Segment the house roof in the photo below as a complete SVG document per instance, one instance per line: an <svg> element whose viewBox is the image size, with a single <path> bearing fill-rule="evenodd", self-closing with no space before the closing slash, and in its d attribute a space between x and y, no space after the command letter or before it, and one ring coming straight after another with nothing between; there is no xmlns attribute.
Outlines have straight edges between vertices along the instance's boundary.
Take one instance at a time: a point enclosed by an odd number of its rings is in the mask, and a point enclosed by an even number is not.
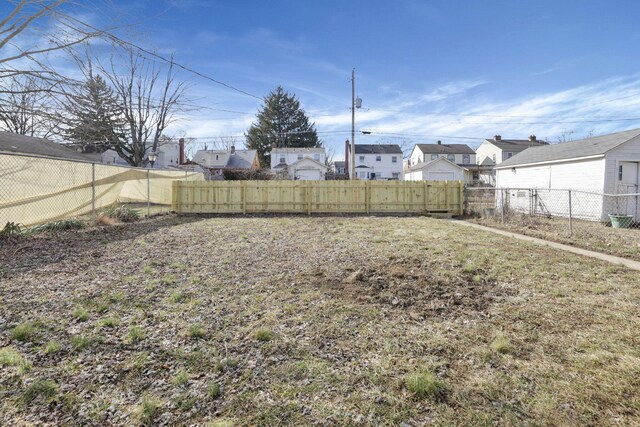
<svg viewBox="0 0 640 427"><path fill-rule="evenodd" d="M497 140L495 139L486 139L484 140L494 145L504 151L518 153L528 148L532 147L548 145L548 142L540 140L531 141L527 139L523 140L508 139L510 140L502 139Z"/></svg>
<svg viewBox="0 0 640 427"><path fill-rule="evenodd" d="M355 154L402 154L402 150L399 145L395 144L355 144Z"/></svg>
<svg viewBox="0 0 640 427"><path fill-rule="evenodd" d="M475 151L465 144L415 144L423 153L428 154L438 154L442 153L447 154L475 154Z"/></svg>
<svg viewBox="0 0 640 427"><path fill-rule="evenodd" d="M436 163L442 161L446 162L458 168L465 170L467 170L468 169L464 167L454 163L450 161L445 158L439 158L437 159L431 160L426 162L422 162L418 163L410 168L409 171L421 170L427 167L431 166Z"/></svg>
<svg viewBox="0 0 640 427"><path fill-rule="evenodd" d="M335 167L338 168L342 168L346 167L346 162L344 161L335 161L334 164Z"/></svg>
<svg viewBox="0 0 640 427"><path fill-rule="evenodd" d="M310 153L308 152L317 153L325 153L325 147L273 147L270 152L276 152L299 153Z"/></svg>
<svg viewBox="0 0 640 427"><path fill-rule="evenodd" d="M623 144L632 140L640 142L640 129L634 129L596 137L549 145L530 148L501 163L496 168L512 167L518 165L549 162L559 160L567 160L599 155L603 155L607 152Z"/></svg>
<svg viewBox="0 0 640 427"><path fill-rule="evenodd" d="M71 160L90 161L90 158L67 147L44 138L40 138L22 135L6 132L0 132L0 151L59 158Z"/></svg>
<svg viewBox="0 0 640 427"><path fill-rule="evenodd" d="M257 150L236 150L235 153L230 154L226 166L228 168L241 169L250 169L252 166L255 158L257 154Z"/></svg>

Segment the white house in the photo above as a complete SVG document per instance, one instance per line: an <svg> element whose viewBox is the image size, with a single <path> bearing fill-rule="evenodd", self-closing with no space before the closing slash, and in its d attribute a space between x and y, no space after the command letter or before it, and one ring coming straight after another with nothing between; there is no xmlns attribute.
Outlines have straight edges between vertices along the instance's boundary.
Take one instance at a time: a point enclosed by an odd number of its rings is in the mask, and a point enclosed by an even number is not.
<svg viewBox="0 0 640 427"><path fill-rule="evenodd" d="M326 159L325 149L321 147L273 147L270 152L271 162L271 169L276 172L286 172L290 179L301 180L324 180L329 167L325 165Z"/></svg>
<svg viewBox="0 0 640 427"><path fill-rule="evenodd" d="M457 180L469 182L472 178L472 172L467 169L460 166L443 157L419 163L405 170L404 176L404 180L411 181L427 180L430 181L452 181Z"/></svg>
<svg viewBox="0 0 640 427"><path fill-rule="evenodd" d="M180 146L179 142L171 141L159 141L157 149L157 158L154 164L154 169L163 169L180 165ZM107 164L130 166L128 162L121 158L116 151L112 149L109 149L101 153L101 162ZM151 153L153 143L152 141L147 144L147 153Z"/></svg>
<svg viewBox="0 0 640 427"><path fill-rule="evenodd" d="M358 179L369 180L403 180L403 171L402 150L398 144L355 144L355 174ZM349 173L350 149L350 145L347 140L346 145L345 160L347 173Z"/></svg>
<svg viewBox="0 0 640 427"><path fill-rule="evenodd" d="M469 182L479 179L479 172L480 168L476 163L476 153L467 144L443 144L439 141L435 144L416 144L413 149L407 163L405 173L405 180L407 180L406 174L411 171L411 177L409 180L423 179L428 180L462 180ZM431 163L440 159L445 159L450 163L459 167L453 169L451 165L444 164L443 162ZM452 174L456 177L451 179ZM420 175L422 178L415 178Z"/></svg>
<svg viewBox="0 0 640 427"><path fill-rule="evenodd" d="M485 139L482 143L476 150L476 162L479 166L479 180L487 184L495 185L495 166L500 164L528 148L533 147L548 145L546 141L537 140L536 135L531 135L527 140L504 139L499 135L495 135L493 139Z"/></svg>
<svg viewBox="0 0 640 427"><path fill-rule="evenodd" d="M496 166L496 175L497 187L509 189L506 195L512 208L526 210L531 208L531 193L535 194L535 208L554 209L553 213L563 215L568 213L568 196L557 201L559 192L553 190L575 190L572 195L572 214L586 219L605 220L609 213L622 213L632 215L637 221L640 209L638 196L619 198L603 196L598 194L634 194L639 192L640 136L640 128L576 141L529 148ZM616 199L623 201L622 206L613 206ZM524 191L516 189L536 189Z"/></svg>
<svg viewBox="0 0 640 427"><path fill-rule="evenodd" d="M209 169L214 180L216 176L222 178L223 170L228 169L239 170L237 169L250 170L259 170L259 163L257 150L236 150L235 146L231 146L228 150L200 150L195 153L193 160L196 163Z"/></svg>

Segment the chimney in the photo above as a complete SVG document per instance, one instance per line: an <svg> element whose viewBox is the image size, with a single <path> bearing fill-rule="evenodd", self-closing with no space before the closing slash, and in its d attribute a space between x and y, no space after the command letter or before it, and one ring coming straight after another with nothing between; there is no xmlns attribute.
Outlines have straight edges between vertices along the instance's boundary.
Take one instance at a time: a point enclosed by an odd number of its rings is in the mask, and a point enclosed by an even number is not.
<svg viewBox="0 0 640 427"><path fill-rule="evenodd" d="M230 154L235 154L235 147L236 146L232 145L230 147Z"/></svg>
<svg viewBox="0 0 640 427"><path fill-rule="evenodd" d="M501 135L494 135L494 138L496 141L500 141L501 139Z"/></svg>
<svg viewBox="0 0 640 427"><path fill-rule="evenodd" d="M536 136L534 135L530 135L528 139L529 139L530 142L535 142L536 140Z"/></svg>
<svg viewBox="0 0 640 427"><path fill-rule="evenodd" d="M346 141L345 139L345 172L351 179L350 172L350 165L349 167L350 161L350 156L349 152L350 148L350 142L348 138Z"/></svg>
<svg viewBox="0 0 640 427"><path fill-rule="evenodd" d="M179 141L179 165L185 164L185 142L184 138L180 138Z"/></svg>
<svg viewBox="0 0 640 427"><path fill-rule="evenodd" d="M439 145L441 145L441 140L438 140L437 143Z"/></svg>

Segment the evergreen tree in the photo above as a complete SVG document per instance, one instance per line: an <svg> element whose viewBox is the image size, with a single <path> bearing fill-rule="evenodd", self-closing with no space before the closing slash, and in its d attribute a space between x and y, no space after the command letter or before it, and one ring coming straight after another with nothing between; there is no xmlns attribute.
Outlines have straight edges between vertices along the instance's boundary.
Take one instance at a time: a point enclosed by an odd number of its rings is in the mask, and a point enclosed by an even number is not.
<svg viewBox="0 0 640 427"><path fill-rule="evenodd" d="M89 73L86 82L77 93L68 97L65 107L70 118L66 132L69 139L82 144L88 148L92 146L96 149L91 151L101 152L113 147L123 158L122 148L126 141L124 129L124 121L120 104L112 89L100 75Z"/></svg>
<svg viewBox="0 0 640 427"><path fill-rule="evenodd" d="M252 124L245 135L248 148L257 150L261 167L270 167L270 157L269 152L272 145L278 147L321 147L322 143L318 138L314 123L310 122L303 109L301 109L299 100L285 91L282 87L278 86L276 90L271 92L265 97L264 102L257 116L257 121Z"/></svg>

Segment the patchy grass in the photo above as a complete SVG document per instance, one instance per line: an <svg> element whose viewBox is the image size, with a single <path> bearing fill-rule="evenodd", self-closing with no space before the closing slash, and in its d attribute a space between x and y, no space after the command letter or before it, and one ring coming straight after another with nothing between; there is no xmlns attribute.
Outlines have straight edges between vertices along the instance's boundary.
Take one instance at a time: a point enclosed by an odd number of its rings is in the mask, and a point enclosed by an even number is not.
<svg viewBox="0 0 640 427"><path fill-rule="evenodd" d="M421 399L430 398L435 399L441 397L445 391L445 386L443 382L439 380L433 372L427 370L424 371L413 373L409 375L405 378L405 386L415 397Z"/></svg>
<svg viewBox="0 0 640 427"><path fill-rule="evenodd" d="M418 426L423 425L640 425L640 356L638 307L640 275L624 268L428 218L363 217L239 217L210 218L165 217L118 227L55 232L20 238L20 252L6 245L0 247L2 291L0 307L0 418L5 425L302 425ZM78 322L73 312L82 306L90 313L86 322Z"/></svg>
<svg viewBox="0 0 640 427"><path fill-rule="evenodd" d="M79 322L84 322L88 320L89 318L89 313L87 309L83 307L78 307L74 310L73 315L73 317Z"/></svg>
<svg viewBox="0 0 640 427"><path fill-rule="evenodd" d="M29 322L24 322L19 324L12 330L11 335L12 339L19 341L24 342L28 341L32 339L36 332L36 328L33 323Z"/></svg>

